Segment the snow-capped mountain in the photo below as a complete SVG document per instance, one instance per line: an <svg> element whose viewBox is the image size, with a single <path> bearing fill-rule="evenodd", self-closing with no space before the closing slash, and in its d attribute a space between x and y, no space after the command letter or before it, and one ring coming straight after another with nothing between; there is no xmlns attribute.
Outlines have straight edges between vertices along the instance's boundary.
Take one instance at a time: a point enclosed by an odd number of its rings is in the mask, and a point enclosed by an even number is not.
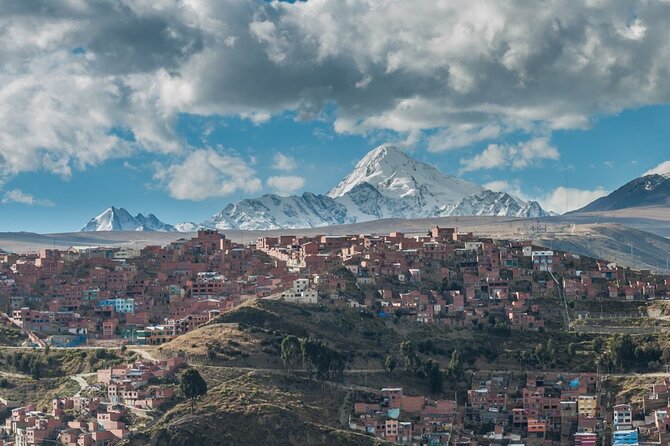
<svg viewBox="0 0 670 446"><path fill-rule="evenodd" d="M489 190L483 190L483 191L468 197L464 198L455 206L447 210L446 214L452 216L510 216L526 218L533 218L550 216L550 214L543 210L539 204L535 201L527 202L514 197L504 192L496 192Z"/></svg>
<svg viewBox="0 0 670 446"><path fill-rule="evenodd" d="M544 217L549 215L536 201L527 202L504 192L494 192L474 183L441 173L437 168L414 159L393 145L382 145L369 152L343 180L325 195L307 193L285 197L272 194L228 204L225 208L202 223L184 222L174 226L161 222L153 214L132 216L124 209L111 208L89 222L81 231L168 231L193 232L203 228L260 230L288 228L293 229L355 223L385 218L416 218L454 216L506 216L526 218Z"/></svg>
<svg viewBox="0 0 670 446"><path fill-rule="evenodd" d="M536 202L526 202L503 192L493 192L477 184L444 174L434 167L414 159L392 145L382 145L368 153L344 179L325 196L306 193L300 196L287 196L267 195L230 204L220 212L204 222L203 226L221 229L269 229L314 227L361 222L384 218L415 218L445 216L487 215L525 217L544 217L550 215Z"/></svg>
<svg viewBox="0 0 670 446"><path fill-rule="evenodd" d="M393 203L389 210L384 206L378 209L387 217L410 216L414 217L435 215L443 211L448 205L456 203L466 197L485 190L480 185L441 173L438 169L428 164L415 160L394 146L385 144L369 152L343 180L329 192L328 196L335 198L350 196L357 207L365 206L372 188L381 196L376 200L382 205ZM383 198L391 199L383 204ZM367 191L361 190L361 186L366 187Z"/></svg>
<svg viewBox="0 0 670 446"><path fill-rule="evenodd" d="M574 213L585 212L593 212L624 209L645 206L670 206L670 174L656 174L646 175L635 179L627 183L606 196L597 199L581 209L574 211Z"/></svg>
<svg viewBox="0 0 670 446"><path fill-rule="evenodd" d="M172 232L177 231L175 227L161 221L153 214L144 215L140 213L133 217L128 211L123 208L110 207L102 213L88 222L81 230L82 232L99 231L151 231Z"/></svg>

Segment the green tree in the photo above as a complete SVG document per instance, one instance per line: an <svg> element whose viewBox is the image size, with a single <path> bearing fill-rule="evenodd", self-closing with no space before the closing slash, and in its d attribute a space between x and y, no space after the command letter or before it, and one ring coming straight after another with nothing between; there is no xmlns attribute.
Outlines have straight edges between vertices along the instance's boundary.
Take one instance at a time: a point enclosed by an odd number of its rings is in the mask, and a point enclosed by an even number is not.
<svg viewBox="0 0 670 446"><path fill-rule="evenodd" d="M545 355L545 349L543 344L539 343L536 346L534 351L536 359L537 359L538 363L542 363L543 359Z"/></svg>
<svg viewBox="0 0 670 446"><path fill-rule="evenodd" d="M414 343L411 341L405 341L401 343L400 348L401 353L405 361L405 370L416 370L419 364L419 360Z"/></svg>
<svg viewBox="0 0 670 446"><path fill-rule="evenodd" d="M451 377L457 379L462 377L463 373L463 368L462 363L460 357L460 351L456 348L452 353L448 368L449 373Z"/></svg>
<svg viewBox="0 0 670 446"><path fill-rule="evenodd" d="M385 368L389 374L392 374L395 369L397 366L397 360L392 355L388 354L387 355L385 359Z"/></svg>
<svg viewBox="0 0 670 446"><path fill-rule="evenodd" d="M317 342L314 341L309 338L300 338L301 355L303 364L307 372L309 384L313 378L314 371L318 360L319 351L320 347Z"/></svg>
<svg viewBox="0 0 670 446"><path fill-rule="evenodd" d="M179 382L179 388L182 395L190 401L191 413L193 413L195 404L197 400L197 398L206 394L208 389L207 384L198 371L191 367L181 374Z"/></svg>
<svg viewBox="0 0 670 446"><path fill-rule="evenodd" d="M429 359L424 365L424 371L430 391L434 394L440 393L443 391L443 387L444 377L442 372L440 371L438 363L431 359Z"/></svg>
<svg viewBox="0 0 670 446"><path fill-rule="evenodd" d="M290 374L292 375L296 365L299 363L302 354L301 349L301 343L299 338L293 335L289 335L284 337L281 343L281 358Z"/></svg>
<svg viewBox="0 0 670 446"><path fill-rule="evenodd" d="M576 353L577 349L576 348L576 344L572 343L569 343L567 351L569 356L574 357Z"/></svg>
<svg viewBox="0 0 670 446"><path fill-rule="evenodd" d="M553 361L556 357L557 349L554 342L553 338L550 338L547 342L546 348L546 352L548 356L549 359Z"/></svg>
<svg viewBox="0 0 670 446"><path fill-rule="evenodd" d="M593 340L593 350L597 353L601 353L603 350L604 346L604 342L602 338L600 337L598 337Z"/></svg>
<svg viewBox="0 0 670 446"><path fill-rule="evenodd" d="M609 355L610 355L615 366L622 368L628 366L631 361L635 356L635 349L636 347L630 335L626 334L622 335L617 334L610 338L608 345Z"/></svg>

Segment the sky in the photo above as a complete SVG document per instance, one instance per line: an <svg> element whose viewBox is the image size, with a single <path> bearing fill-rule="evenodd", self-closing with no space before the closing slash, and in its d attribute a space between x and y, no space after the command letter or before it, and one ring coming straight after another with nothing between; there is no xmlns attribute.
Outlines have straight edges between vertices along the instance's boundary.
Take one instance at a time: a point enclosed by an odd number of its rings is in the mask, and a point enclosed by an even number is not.
<svg viewBox="0 0 670 446"><path fill-rule="evenodd" d="M670 42L667 38L670 1L565 1L381 0L310 0L299 2L196 0L99 0L6 0L0 3L0 178L0 231L73 232L110 206L123 207L133 213L153 213L166 223L201 222L235 200L264 194L327 193L371 148L389 142L443 171L525 199L538 200L544 208L560 213L582 206L660 165L670 171Z"/></svg>

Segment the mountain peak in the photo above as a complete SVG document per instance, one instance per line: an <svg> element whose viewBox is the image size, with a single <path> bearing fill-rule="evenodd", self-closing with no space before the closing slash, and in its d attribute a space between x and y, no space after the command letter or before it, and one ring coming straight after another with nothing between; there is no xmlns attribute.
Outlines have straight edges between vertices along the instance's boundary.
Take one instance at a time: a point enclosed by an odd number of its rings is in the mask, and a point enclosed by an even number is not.
<svg viewBox="0 0 670 446"><path fill-rule="evenodd" d="M97 231L157 231L172 232L176 230L174 227L161 221L155 215L151 214L145 216L139 212L134 218L126 209L111 206L100 214L89 221L81 230L82 232Z"/></svg>
<svg viewBox="0 0 670 446"><path fill-rule="evenodd" d="M427 185L431 190L431 194L437 202L442 206L448 203L455 202L467 196L482 190L481 186L456 178L445 175L436 168L426 163L416 160L392 144L383 144L367 153L357 164L355 168L335 187L327 195L333 198L342 197L356 187L364 183L370 184L385 197L392 198L418 197L422 195Z"/></svg>

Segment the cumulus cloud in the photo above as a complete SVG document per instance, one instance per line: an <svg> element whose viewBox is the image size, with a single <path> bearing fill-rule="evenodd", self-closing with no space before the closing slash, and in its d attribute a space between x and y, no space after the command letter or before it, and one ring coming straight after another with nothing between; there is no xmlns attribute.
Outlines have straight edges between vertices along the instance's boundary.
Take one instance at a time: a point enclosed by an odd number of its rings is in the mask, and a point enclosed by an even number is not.
<svg viewBox="0 0 670 446"><path fill-rule="evenodd" d="M533 139L515 144L491 144L480 153L470 158L464 158L460 160L461 167L460 172L467 172L485 169L502 168L509 168L517 170L525 168L538 163L539 161L547 159L555 160L559 158L559 153L557 149L551 145L548 138L544 137L533 138Z"/></svg>
<svg viewBox="0 0 670 446"><path fill-rule="evenodd" d="M537 200L544 209L561 214L583 207L600 197L607 195L607 191L600 187L593 190L588 190L572 188L566 188L561 186L547 193L546 196L538 199Z"/></svg>
<svg viewBox="0 0 670 446"><path fill-rule="evenodd" d="M274 163L273 168L277 170L288 171L294 170L298 166L294 158L288 155L281 153L276 153L274 157Z"/></svg>
<svg viewBox="0 0 670 446"><path fill-rule="evenodd" d="M303 187L305 183L305 179L301 177L297 176L273 176L268 178L266 182L268 187L272 188L274 190L280 195L289 195L297 191Z"/></svg>
<svg viewBox="0 0 670 446"><path fill-rule="evenodd" d="M14 189L6 192L2 199L2 204L16 203L23 204L31 206L39 206L52 207L56 204L51 201L46 199L40 199L28 193L24 192L19 189Z"/></svg>
<svg viewBox="0 0 670 446"><path fill-rule="evenodd" d="M566 9L564 1L548 0L543 2L480 0L351 1L253 2L201 0L173 1L102 0L95 2L38 0L32 1L9 0L0 3L0 155L0 180L22 172L43 169L68 177L75 170L142 150L181 156L191 151L174 131L179 114L240 116L261 125L274 115L289 111L302 120L320 117L326 104L333 104L333 130L343 133L398 132L414 141L430 129L429 150L440 151L498 138L503 133L588 127L593 116L651 104L670 103L670 40L666 39L670 2L636 2L633 19L629 2L622 0L576 2ZM524 157L510 157L508 147L496 146L489 155L504 157L512 168L524 168Z"/></svg>
<svg viewBox="0 0 670 446"><path fill-rule="evenodd" d="M670 160L661 163L657 166L647 171L642 176L656 174L668 177L670 177Z"/></svg>
<svg viewBox="0 0 670 446"><path fill-rule="evenodd" d="M154 178L166 189L173 198L184 200L203 200L209 198L224 197L238 191L253 193L258 192L262 187L261 181L257 178L256 173L242 158L234 155L221 154L210 149L192 151L182 162L166 166L160 165L155 166Z"/></svg>

